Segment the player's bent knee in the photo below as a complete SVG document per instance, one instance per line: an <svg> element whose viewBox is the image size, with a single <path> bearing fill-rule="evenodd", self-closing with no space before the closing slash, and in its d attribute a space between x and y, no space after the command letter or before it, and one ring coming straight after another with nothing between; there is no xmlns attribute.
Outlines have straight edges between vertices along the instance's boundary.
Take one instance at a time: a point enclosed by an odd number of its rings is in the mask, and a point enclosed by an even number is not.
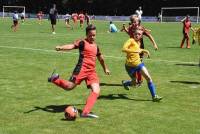
<svg viewBox="0 0 200 134"><path fill-rule="evenodd" d="M100 94L100 87L94 87L96 88L92 87L91 88L92 92L97 93L95 94Z"/></svg>
<svg viewBox="0 0 200 134"><path fill-rule="evenodd" d="M150 77L146 77L146 81L148 82L152 82L152 79Z"/></svg>
<svg viewBox="0 0 200 134"><path fill-rule="evenodd" d="M72 82L69 82L68 84L64 89L69 91L70 90L74 89L76 86L76 84Z"/></svg>

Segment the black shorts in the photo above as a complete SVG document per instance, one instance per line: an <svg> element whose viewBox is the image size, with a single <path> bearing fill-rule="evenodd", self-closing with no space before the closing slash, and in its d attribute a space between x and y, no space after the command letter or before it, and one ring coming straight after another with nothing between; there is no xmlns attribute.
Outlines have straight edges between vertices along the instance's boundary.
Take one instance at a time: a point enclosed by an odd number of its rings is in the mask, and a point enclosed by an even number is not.
<svg viewBox="0 0 200 134"><path fill-rule="evenodd" d="M24 16L22 16L21 19L22 21L24 18Z"/></svg>
<svg viewBox="0 0 200 134"><path fill-rule="evenodd" d="M13 24L16 26L18 23L18 21L17 20L13 20Z"/></svg>
<svg viewBox="0 0 200 134"><path fill-rule="evenodd" d="M51 19L51 23L52 25L56 25L56 19Z"/></svg>
<svg viewBox="0 0 200 134"><path fill-rule="evenodd" d="M56 25L56 17L54 15L50 15L51 24L54 25Z"/></svg>

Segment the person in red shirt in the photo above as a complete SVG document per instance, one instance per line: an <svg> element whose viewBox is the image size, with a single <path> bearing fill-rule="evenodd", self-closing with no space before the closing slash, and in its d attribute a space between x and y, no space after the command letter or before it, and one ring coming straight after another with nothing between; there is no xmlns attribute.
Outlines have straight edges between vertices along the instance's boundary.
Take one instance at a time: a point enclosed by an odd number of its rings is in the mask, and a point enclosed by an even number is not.
<svg viewBox="0 0 200 134"><path fill-rule="evenodd" d="M80 25L81 29L82 28L84 23L85 17L85 15L81 13L79 15Z"/></svg>
<svg viewBox="0 0 200 134"><path fill-rule="evenodd" d="M190 48L189 35L190 27L193 31L193 28L191 26L190 16L188 15L183 19L181 21L183 24L183 38L181 42L180 48L183 48L184 46L184 45L185 39L187 44L186 48Z"/></svg>
<svg viewBox="0 0 200 134"><path fill-rule="evenodd" d="M77 25L78 18L78 14L76 13L72 13L72 16L71 16L75 26Z"/></svg>
<svg viewBox="0 0 200 134"><path fill-rule="evenodd" d="M39 11L37 15L39 25L40 24L41 26L42 19L44 15L42 11Z"/></svg>
<svg viewBox="0 0 200 134"><path fill-rule="evenodd" d="M98 116L90 113L92 108L94 105L100 93L100 90L99 79L96 72L96 59L98 59L105 73L105 74L109 75L111 73L110 72L104 61L103 55L101 53L96 43L95 44L96 31L96 27L93 25L89 25L86 29L86 37L85 39L76 41L72 44L68 44L60 46L56 46L56 51L65 51L75 49L79 49L79 59L70 79L68 80L61 79L58 74L53 73L48 79L48 81L53 83L58 86L66 90L70 90L75 88L78 85L84 80L86 83L87 87L91 89L90 95L88 97L85 106L81 115L81 117L85 117L98 118Z"/></svg>

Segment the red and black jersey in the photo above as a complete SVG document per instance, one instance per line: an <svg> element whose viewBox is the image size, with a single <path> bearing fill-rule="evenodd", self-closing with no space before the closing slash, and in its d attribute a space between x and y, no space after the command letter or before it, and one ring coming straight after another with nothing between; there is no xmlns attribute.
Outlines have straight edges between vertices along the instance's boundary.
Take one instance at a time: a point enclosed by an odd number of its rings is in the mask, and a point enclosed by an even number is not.
<svg viewBox="0 0 200 134"><path fill-rule="evenodd" d="M87 71L87 70L90 71L95 71L96 64L96 60L97 56L101 55L100 51L97 45L95 44L97 43L89 43L86 38L85 40L80 40L75 42L74 45L75 43L75 48L78 49L79 49L79 59L77 64L74 70L75 75L76 74L79 73L81 69L83 69Z"/></svg>

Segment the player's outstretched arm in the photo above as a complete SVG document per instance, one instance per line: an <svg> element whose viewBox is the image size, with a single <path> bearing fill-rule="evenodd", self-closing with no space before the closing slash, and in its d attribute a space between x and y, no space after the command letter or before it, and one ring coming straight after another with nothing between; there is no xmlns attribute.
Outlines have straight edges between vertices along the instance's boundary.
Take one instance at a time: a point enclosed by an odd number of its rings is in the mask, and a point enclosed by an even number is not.
<svg viewBox="0 0 200 134"><path fill-rule="evenodd" d="M102 54L98 56L97 55L98 60L100 63L105 73L105 74L110 75L110 71L104 61L104 58Z"/></svg>
<svg viewBox="0 0 200 134"><path fill-rule="evenodd" d="M75 45L73 44L66 44L68 45L56 46L55 50L58 51L62 51L71 50L75 48Z"/></svg>
<svg viewBox="0 0 200 134"><path fill-rule="evenodd" d="M152 43L155 50L158 50L158 47L152 35L150 33L148 34L147 35L147 36L150 40Z"/></svg>
<svg viewBox="0 0 200 134"><path fill-rule="evenodd" d="M127 34L129 34L128 29L125 25L124 23L122 26L122 29L120 30L124 30Z"/></svg>

